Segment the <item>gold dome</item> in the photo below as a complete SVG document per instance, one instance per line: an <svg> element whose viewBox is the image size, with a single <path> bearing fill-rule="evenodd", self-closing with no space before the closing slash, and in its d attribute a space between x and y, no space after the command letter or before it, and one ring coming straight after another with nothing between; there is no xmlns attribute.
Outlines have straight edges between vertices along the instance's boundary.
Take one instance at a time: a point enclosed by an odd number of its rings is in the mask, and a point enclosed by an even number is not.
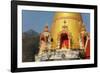
<svg viewBox="0 0 100 73"><path fill-rule="evenodd" d="M54 21L56 21L60 19L67 19L65 18L70 19L74 19L80 21L82 20L81 15L79 13L75 13L69 12L70 13L66 12L58 12L55 14Z"/></svg>
<svg viewBox="0 0 100 73"><path fill-rule="evenodd" d="M56 48L57 44L57 38L59 33L62 29L62 28L65 24L68 28L69 33L70 31L70 35L72 39L73 43L71 47L72 48L79 48L79 37L82 25L83 21L82 20L81 14L79 13L64 12L63 12L57 12L56 14L55 12L54 20L51 26L51 35L53 39L53 48Z"/></svg>

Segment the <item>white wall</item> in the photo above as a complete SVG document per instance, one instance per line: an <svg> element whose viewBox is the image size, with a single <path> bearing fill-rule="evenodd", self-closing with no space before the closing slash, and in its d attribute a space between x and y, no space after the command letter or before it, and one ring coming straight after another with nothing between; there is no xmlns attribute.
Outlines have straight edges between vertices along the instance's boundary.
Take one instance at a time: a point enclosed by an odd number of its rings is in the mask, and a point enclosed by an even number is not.
<svg viewBox="0 0 100 73"><path fill-rule="evenodd" d="M10 20L11 18L10 17L11 17L11 13L10 13L10 0L0 0L0 73L9 73L10 72L10 54L12 53L10 51L11 51L11 48L10 47L11 47L10 45L11 45L10 42L12 40L10 39L10 34L11 34L10 28L11 29L11 24L10 24ZM46 2L75 3L75 4L93 4L93 5L98 5L99 7L98 7L98 12L99 14L98 14L98 19L100 19L100 6L99 3L100 3L100 0L34 0L34 1L46 1ZM55 71L42 71L42 72L37 72L37 73L52 73L52 72L55 72L55 73L65 73L66 72L66 73L87 73L88 72L88 73L92 73L93 72L93 73L100 73L100 66L98 68L86 68L86 69L55 70ZM99 54L98 55L100 55L100 49L99 50L100 46L99 45L98 52ZM100 20L98 20L99 21L98 24L100 24ZM100 37L100 34L98 34L98 37ZM97 39L100 41L100 38ZM100 61L100 57L98 59ZM100 25L98 25L98 28ZM100 31L100 29L97 30ZM29 73L28 71L27 73ZM100 62L99 63L100 64ZM100 42L99 42L100 43Z"/></svg>

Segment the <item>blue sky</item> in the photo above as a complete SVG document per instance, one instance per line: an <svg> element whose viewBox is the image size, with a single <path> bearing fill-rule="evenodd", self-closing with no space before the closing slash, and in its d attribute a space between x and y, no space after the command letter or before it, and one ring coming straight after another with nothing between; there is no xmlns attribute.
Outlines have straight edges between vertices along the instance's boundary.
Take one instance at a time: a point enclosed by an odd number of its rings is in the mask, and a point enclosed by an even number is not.
<svg viewBox="0 0 100 73"><path fill-rule="evenodd" d="M23 32L27 31L31 29L36 30L34 31L41 33L39 32L43 31L43 28L47 23L49 27L50 27L53 21L54 13L56 12L52 12L48 11L50 12L46 11L38 11L26 10L22 10L22 20ZM90 31L90 14L88 13L81 13L83 21L86 25L86 28L89 33Z"/></svg>

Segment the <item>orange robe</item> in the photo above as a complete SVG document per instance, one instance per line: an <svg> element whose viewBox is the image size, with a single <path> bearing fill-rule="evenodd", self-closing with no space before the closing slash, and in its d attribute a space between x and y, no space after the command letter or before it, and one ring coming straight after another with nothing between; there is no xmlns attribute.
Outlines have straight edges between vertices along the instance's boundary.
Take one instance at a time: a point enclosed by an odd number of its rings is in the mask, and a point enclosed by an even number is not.
<svg viewBox="0 0 100 73"><path fill-rule="evenodd" d="M69 44L68 33L61 33L60 38L60 48L64 48L62 47L66 48L64 47L68 48Z"/></svg>

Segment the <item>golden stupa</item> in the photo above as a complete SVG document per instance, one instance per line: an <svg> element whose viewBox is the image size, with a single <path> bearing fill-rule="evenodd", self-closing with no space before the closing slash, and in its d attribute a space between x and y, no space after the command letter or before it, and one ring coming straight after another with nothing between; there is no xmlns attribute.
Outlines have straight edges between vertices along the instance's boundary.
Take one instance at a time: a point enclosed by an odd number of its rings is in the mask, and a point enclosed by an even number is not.
<svg viewBox="0 0 100 73"><path fill-rule="evenodd" d="M55 48L56 48L57 44L57 40L58 34L62 29L62 28L65 24L68 28L69 33L70 31L71 38L73 42L73 44L71 46L72 50L73 48L76 49L80 47L79 44L79 37L81 30L83 24L81 23L83 23L81 14L79 13L64 12L56 12L54 18L54 20L51 26L51 35L53 39L52 47Z"/></svg>

